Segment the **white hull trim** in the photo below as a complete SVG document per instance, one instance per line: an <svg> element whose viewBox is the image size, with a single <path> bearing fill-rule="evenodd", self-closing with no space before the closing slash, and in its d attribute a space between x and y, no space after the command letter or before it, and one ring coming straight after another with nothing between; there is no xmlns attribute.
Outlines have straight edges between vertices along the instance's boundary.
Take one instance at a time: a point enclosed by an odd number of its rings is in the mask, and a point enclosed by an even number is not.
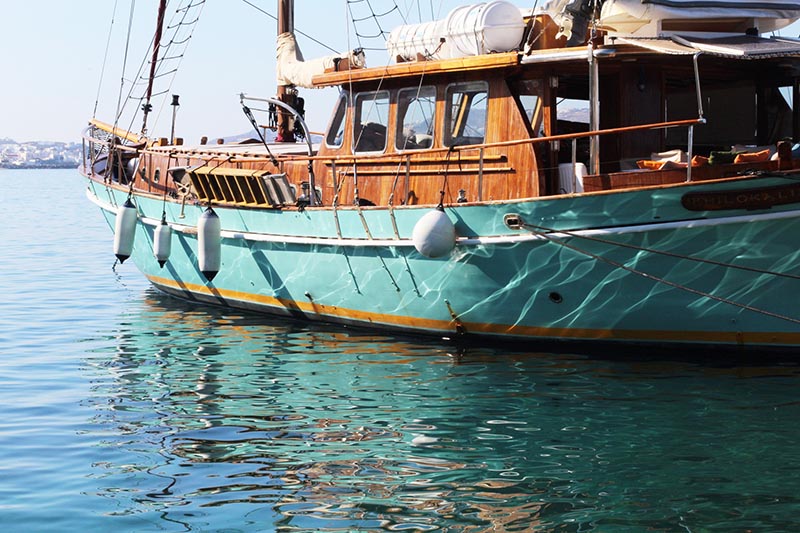
<svg viewBox="0 0 800 533"><path fill-rule="evenodd" d="M800 209L773 213L749 214L737 216L625 226L620 227L563 232L535 233L479 237L457 237L456 246L470 246L524 243L534 241L549 241L553 239L565 239L573 237L603 237L657 231L701 228L705 227L788 219L800 217ZM414 247L412 239L361 239L326 237L304 237L246 232L238 232L223 230L221 236L228 239L237 239L255 242L267 242L323 246L364 247ZM116 206L102 200L87 187L87 198L106 212L116 212ZM197 235L197 227L169 222L169 226L175 231L184 234ZM140 215L139 220L144 224L155 227L161 223L160 219L145 217Z"/></svg>

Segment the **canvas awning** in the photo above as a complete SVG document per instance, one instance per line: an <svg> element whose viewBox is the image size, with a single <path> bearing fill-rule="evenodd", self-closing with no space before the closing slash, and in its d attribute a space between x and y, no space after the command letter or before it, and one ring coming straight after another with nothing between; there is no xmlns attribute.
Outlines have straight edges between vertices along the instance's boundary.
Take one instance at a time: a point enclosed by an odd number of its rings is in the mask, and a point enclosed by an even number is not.
<svg viewBox="0 0 800 533"><path fill-rule="evenodd" d="M746 59L762 59L792 56L800 56L800 40L776 37L766 38L754 36L734 36L709 39L674 35L668 38L655 38L615 37L613 42L626 44L661 53L676 55L690 55L700 52L727 57Z"/></svg>

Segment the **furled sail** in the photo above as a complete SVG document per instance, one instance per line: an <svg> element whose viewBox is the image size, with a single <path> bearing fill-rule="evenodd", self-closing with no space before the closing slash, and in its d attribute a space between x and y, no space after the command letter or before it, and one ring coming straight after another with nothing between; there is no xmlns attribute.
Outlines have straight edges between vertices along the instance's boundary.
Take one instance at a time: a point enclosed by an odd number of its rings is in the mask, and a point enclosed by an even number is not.
<svg viewBox="0 0 800 533"><path fill-rule="evenodd" d="M277 41L277 81L279 85L313 88L312 77L322 73L350 68L364 68L366 65L363 51L352 51L346 54L336 56L336 55L305 61L299 48L294 34L286 32L279 35Z"/></svg>

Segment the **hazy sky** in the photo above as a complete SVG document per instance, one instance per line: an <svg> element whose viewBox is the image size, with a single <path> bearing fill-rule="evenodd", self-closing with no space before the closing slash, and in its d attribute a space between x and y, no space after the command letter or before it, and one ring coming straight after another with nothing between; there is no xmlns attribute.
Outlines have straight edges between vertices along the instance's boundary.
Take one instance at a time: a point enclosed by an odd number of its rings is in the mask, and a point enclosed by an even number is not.
<svg viewBox="0 0 800 533"><path fill-rule="evenodd" d="M39 140L76 140L92 115L100 86L97 119L113 123L119 94L129 20L133 20L126 72L131 79L143 63L155 26L157 0L137 0L131 17L130 0L0 0L0 63L2 75L0 86L0 137L10 137L18 141ZM202 134L214 138L250 131L237 97L242 92L255 96L272 96L275 92L275 21L259 10L276 15L276 0L207 0L177 75L166 93L180 95L176 134L194 144ZM296 0L296 27L340 52L359 45L346 23L345 0ZM337 89L303 90L310 129L320 131L326 126ZM396 0L411 22L430 19L431 10L439 19L465 0L423 0L419 9L412 0ZM149 131L156 136L169 136L172 109L155 102L158 121L150 123ZM298 41L306 59L328 55L332 52L299 34ZM388 63L386 51L367 51L367 62L374 66ZM166 21L175 20L178 0L170 0ZM110 28L114 28L104 70L103 63ZM514 0L519 7L533 7L534 0ZM400 15L395 13L389 28L401 22ZM142 124L119 124L137 131ZM361 32L378 31L362 25ZM797 31L783 33L797 37Z"/></svg>
<svg viewBox="0 0 800 533"><path fill-rule="evenodd" d="M41 140L79 140L81 131L92 116L102 71L103 77L97 119L112 123L116 112L130 13L130 0L0 0L0 63L2 75L0 86L0 138L9 137L18 141ZM258 9L275 15L277 2L273 0L248 0L255 8L242 0L207 0L187 51L169 92L180 95L176 134L193 143L202 135L213 137L238 134L250 130L237 96L242 92L255 96L273 96L275 92L275 50L276 22ZM359 46L353 35L349 48L344 0L296 0L296 28L337 50L345 50ZM158 0L137 0L135 6L126 71L131 78L142 63L154 31ZM311 130L325 129L337 89L303 90ZM331 51L300 35L297 40L306 59L330 55ZM155 135L169 136L172 109L167 105L149 130ZM432 8L445 14L454 6L465 3L452 0L426 0L423 16L428 18ZM370 51L366 59L370 65L384 64L389 60L386 52ZM177 0L170 0L166 18L168 22L174 17ZM103 64L109 31L113 27L105 70ZM409 10L410 0L397 0L402 10ZM416 21L419 14L415 6L412 14ZM139 131L141 124L137 121L132 129Z"/></svg>

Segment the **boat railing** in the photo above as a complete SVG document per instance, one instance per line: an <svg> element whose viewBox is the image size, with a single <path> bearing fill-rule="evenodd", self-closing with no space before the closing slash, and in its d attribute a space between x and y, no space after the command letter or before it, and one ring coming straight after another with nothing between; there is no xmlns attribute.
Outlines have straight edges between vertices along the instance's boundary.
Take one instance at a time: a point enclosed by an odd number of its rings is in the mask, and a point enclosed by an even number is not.
<svg viewBox="0 0 800 533"><path fill-rule="evenodd" d="M143 147L145 138L93 119L83 131L82 136L82 165L86 172L92 174L101 174L105 177L113 166L108 160L121 165L124 154L129 154L132 158ZM119 157L119 161L113 161L115 157Z"/></svg>
<svg viewBox="0 0 800 533"><path fill-rule="evenodd" d="M483 201L484 175L487 170L488 152L503 147L561 142L571 144L573 170L577 162L577 142L581 139L646 131L686 127L688 131L687 153L690 162L692 156L694 127L705 123L705 118L699 118L662 122L536 137L530 137L485 143L425 149L424 154L428 163L433 155L447 160L446 154L473 153L477 155L477 201ZM124 144L123 139L128 142L141 142L142 138L94 120L84 132L83 145L84 168L93 169L98 162L109 157L113 149L120 158L127 151L132 157L144 144ZM380 163L397 165L398 176L404 172L407 182L415 162L423 152L418 150L391 154L371 154L313 155L287 154L278 156L282 164L289 161L310 163L321 160L335 172L342 172L342 168L353 167L352 175L358 166ZM236 153L227 158L232 162L260 161L264 158L251 153ZM198 160L218 160L221 154L214 152L191 154ZM686 181L692 181L692 164L686 164ZM186 153L189 149L182 147L180 151Z"/></svg>
<svg viewBox="0 0 800 533"><path fill-rule="evenodd" d="M82 165L87 173L95 173L97 169L97 162L107 160L110 150L112 136L107 132L98 129L94 126L90 125L82 132Z"/></svg>
<svg viewBox="0 0 800 533"><path fill-rule="evenodd" d="M685 126L691 128L705 123L705 119L700 118L648 124L556 135L524 138L486 143L426 149L422 152L418 150L393 154L377 153L368 153L356 155L326 155L308 156L295 154L282 156L285 160L304 161L319 161L332 162L338 165L356 164L362 161L376 162L403 163L408 159L413 162L413 158L423 153L427 155L438 154L444 154L452 152L477 151L503 147L530 144L537 144L558 141L568 141L597 136L609 135L641 131L673 128Z"/></svg>
<svg viewBox="0 0 800 533"><path fill-rule="evenodd" d="M591 138L597 139L601 136L626 134L640 131L659 130L684 127L688 129L687 157L691 162L693 155L693 141L694 127L705 123L705 118L699 118L646 124L554 135L477 144L453 146L449 147L427 149L423 152L429 161L431 155L444 155L450 153L477 152L477 201L483 201L484 174L487 170L487 151L505 147L559 142L570 143L572 167L575 170L577 163L577 144L580 139ZM420 151L393 154L325 155L308 157L302 156L286 156L292 159L322 161L329 165L335 175L337 168L353 166L352 175L357 175L356 168L360 165L366 165L379 163L388 164L396 164L398 176L404 172L407 184L415 159L421 155ZM692 181L692 166L690 162L686 166L686 182ZM394 192L389 200L391 205Z"/></svg>
<svg viewBox="0 0 800 533"><path fill-rule="evenodd" d="M691 156L693 149L693 128L706 122L704 118L690 119L630 126L564 134L496 142L477 145L466 145L446 149L455 151L473 149L486 149L525 144L534 144L549 142L557 142L566 141L574 144L582 138L593 138L608 135L615 135L643 131L687 127L689 132L688 139L687 153ZM576 151L573 147L573 165L576 161ZM690 172L686 181L692 181Z"/></svg>

